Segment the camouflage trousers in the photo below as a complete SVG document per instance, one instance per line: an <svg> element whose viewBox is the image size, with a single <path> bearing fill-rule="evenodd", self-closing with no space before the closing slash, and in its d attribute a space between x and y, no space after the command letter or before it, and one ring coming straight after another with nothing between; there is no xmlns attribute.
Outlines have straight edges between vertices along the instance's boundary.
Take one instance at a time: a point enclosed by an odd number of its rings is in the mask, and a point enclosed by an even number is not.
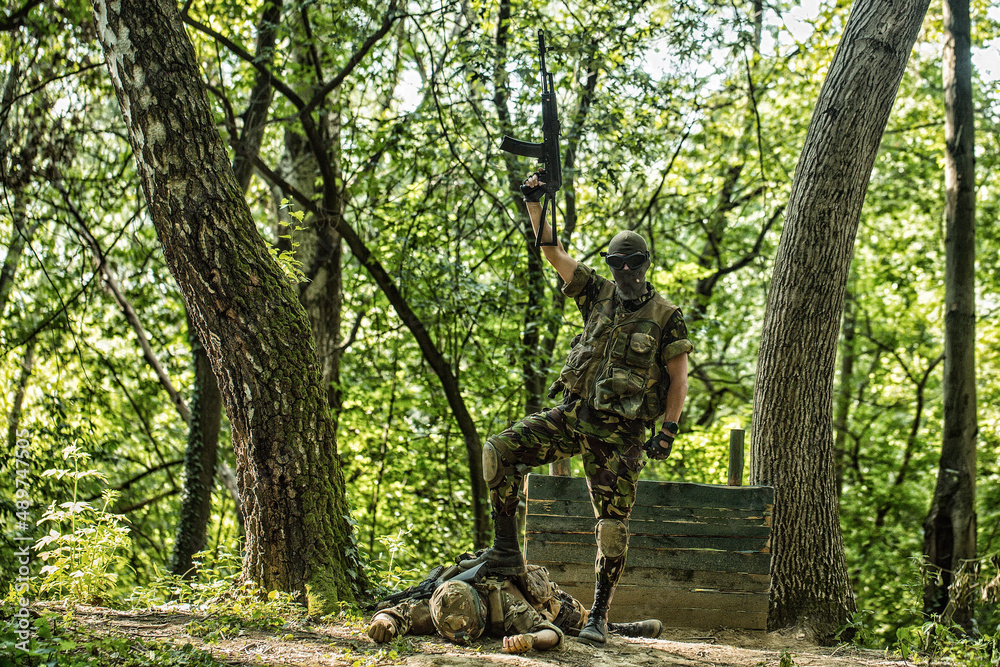
<svg viewBox="0 0 1000 667"><path fill-rule="evenodd" d="M584 424L570 425L566 412L568 406L558 406L526 417L501 433L490 437L489 442L499 449L509 451L515 463L531 468L581 454L596 519L616 519L626 525L635 500L638 477L645 463L643 456L644 432L642 425L637 423L623 424L614 416L603 424L591 418ZM512 468L491 491L491 504L498 515L513 516L518 509L518 492L522 488L524 473ZM598 548L595 564L596 575L616 585L626 564L627 543L619 555L607 556ZM585 425L587 433L580 429Z"/></svg>

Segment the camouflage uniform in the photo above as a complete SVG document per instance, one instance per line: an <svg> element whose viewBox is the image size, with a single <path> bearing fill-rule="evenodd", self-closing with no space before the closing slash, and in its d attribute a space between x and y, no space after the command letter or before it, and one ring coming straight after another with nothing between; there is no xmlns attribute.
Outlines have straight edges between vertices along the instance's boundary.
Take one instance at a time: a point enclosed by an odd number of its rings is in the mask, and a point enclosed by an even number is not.
<svg viewBox="0 0 1000 667"><path fill-rule="evenodd" d="M565 633L575 634L583 625L586 614L581 604L549 579L547 569L537 565L528 565L526 574L513 579L487 578L472 585L482 598L484 608L488 610L486 633L496 638L538 632L545 629L553 630L558 635L560 644ZM392 616L397 636L408 634L434 634L435 630L430 611L430 601L410 599L377 613Z"/></svg>
<svg viewBox="0 0 1000 667"><path fill-rule="evenodd" d="M493 465L484 457L493 508L498 515L511 516L516 513L525 469L581 454L598 526L598 549L595 572L615 586L624 568L628 537L627 522L634 501L639 474L645 463L642 455L647 430L664 412L670 379L665 366L672 357L692 351L680 309L665 301L650 285L645 298L629 310L614 295L614 283L596 274L593 269L581 264L563 291L577 302L585 323L584 332L573 347L554 389L563 391L563 405L528 416L488 441Z"/></svg>

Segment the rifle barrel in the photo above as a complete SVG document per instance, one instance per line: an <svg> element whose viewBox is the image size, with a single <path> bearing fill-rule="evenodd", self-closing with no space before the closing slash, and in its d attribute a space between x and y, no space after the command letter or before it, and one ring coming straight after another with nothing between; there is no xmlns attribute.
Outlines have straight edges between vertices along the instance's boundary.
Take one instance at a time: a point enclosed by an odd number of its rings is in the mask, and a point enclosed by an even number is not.
<svg viewBox="0 0 1000 667"><path fill-rule="evenodd" d="M540 60L540 70L543 82L543 89L547 71L545 63L545 48L544 31L541 29L538 30L539 56Z"/></svg>

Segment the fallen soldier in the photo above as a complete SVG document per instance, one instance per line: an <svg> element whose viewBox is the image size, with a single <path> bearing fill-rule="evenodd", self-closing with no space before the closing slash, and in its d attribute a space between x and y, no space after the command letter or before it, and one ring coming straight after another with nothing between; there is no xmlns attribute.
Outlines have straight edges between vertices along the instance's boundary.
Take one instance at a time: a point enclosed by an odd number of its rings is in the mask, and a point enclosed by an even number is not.
<svg viewBox="0 0 1000 667"><path fill-rule="evenodd" d="M532 649L545 650L559 647L565 633L575 637L587 622L588 612L577 600L557 587L549 578L546 568L529 564L525 574L501 578L476 576L486 568L477 567L439 585L429 600L407 599L392 607L378 611L371 620L366 633L375 641L382 644L404 634L432 634L436 632L452 641L468 643L484 634L504 640L502 650L506 653L523 653ZM656 619L623 624L608 623L609 631L621 636L656 638L662 630L662 623Z"/></svg>

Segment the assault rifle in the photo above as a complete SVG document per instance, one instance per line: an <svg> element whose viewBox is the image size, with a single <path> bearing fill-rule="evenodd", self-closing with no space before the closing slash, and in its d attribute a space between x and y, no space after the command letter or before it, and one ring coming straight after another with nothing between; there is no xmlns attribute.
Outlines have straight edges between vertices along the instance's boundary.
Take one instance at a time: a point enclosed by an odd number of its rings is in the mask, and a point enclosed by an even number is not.
<svg viewBox="0 0 1000 667"><path fill-rule="evenodd" d="M375 608L383 610L407 599L422 600L431 598L438 587L446 581L456 580L470 583L476 583L486 576L487 571L484 563L464 571L456 564L446 568L441 565L434 568L425 579L416 585L390 595L375 603Z"/></svg>
<svg viewBox="0 0 1000 667"><path fill-rule="evenodd" d="M540 29L538 33L539 54L542 89L542 129L543 141L539 143L521 141L505 135L500 146L501 150L516 155L538 159L540 166L538 172L539 180L543 181L544 193L541 217L535 239L535 247L558 245L555 228L556 216L555 194L561 187L562 182L559 140L560 127L553 75L547 71L545 63L545 47L544 32ZM552 212L550 226L552 230L550 243L543 243L542 237L550 201Z"/></svg>
<svg viewBox="0 0 1000 667"><path fill-rule="evenodd" d="M381 600L377 604L377 608L384 608L392 606L408 598L419 599L429 599L433 594L439 584L438 579L445 568L441 564L433 569L425 579L419 583L404 590L389 595Z"/></svg>

